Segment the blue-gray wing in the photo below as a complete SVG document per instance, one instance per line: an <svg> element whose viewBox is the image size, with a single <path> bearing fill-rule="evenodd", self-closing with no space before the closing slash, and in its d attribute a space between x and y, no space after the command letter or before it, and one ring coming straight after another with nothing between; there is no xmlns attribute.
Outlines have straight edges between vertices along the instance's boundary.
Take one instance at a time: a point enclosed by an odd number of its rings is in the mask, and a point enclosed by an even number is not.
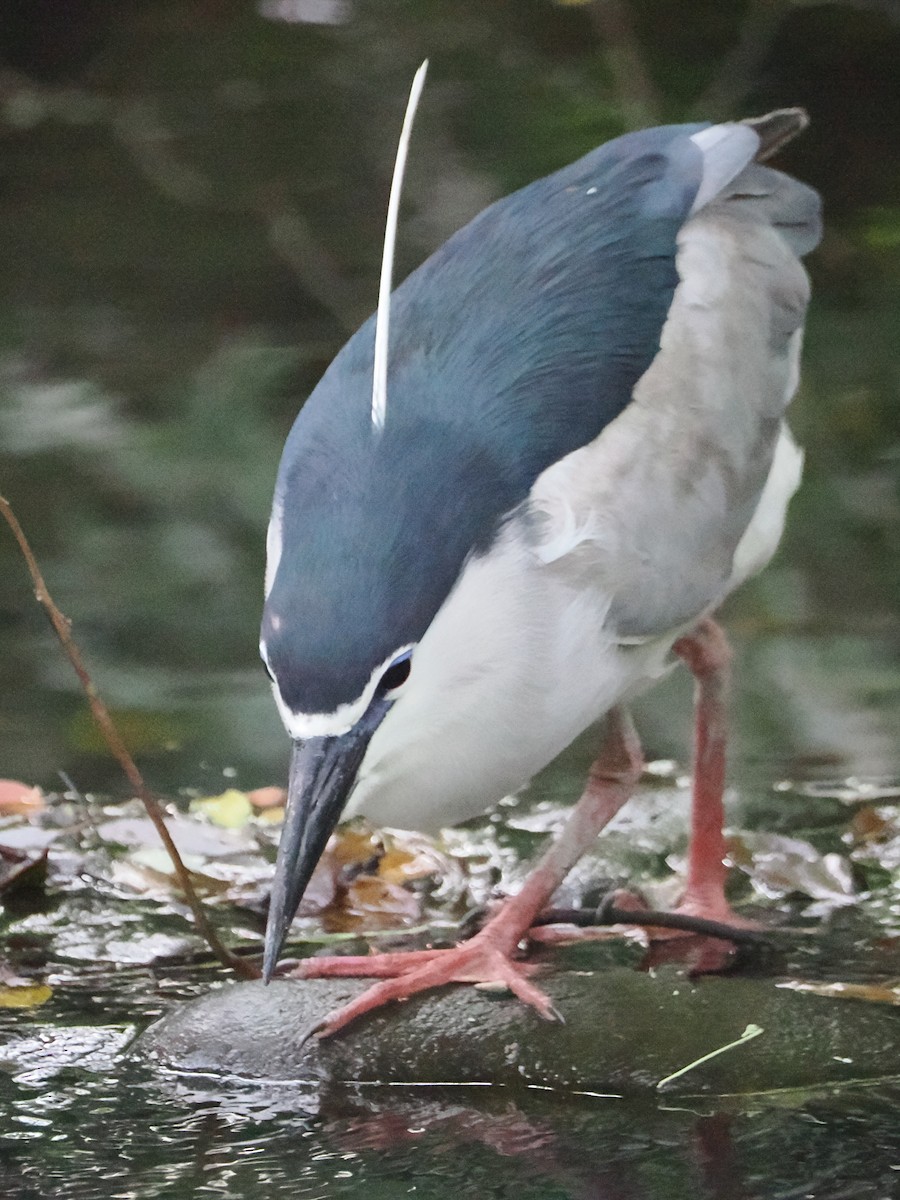
<svg viewBox="0 0 900 1200"><path fill-rule="evenodd" d="M703 145L704 125L665 127L624 136L492 206L447 242L397 289L393 296L385 430L376 434L370 420L374 324L368 321L339 354L304 407L287 442L276 489L277 557L270 558L270 586L263 632L269 658L282 660L279 676L286 702L300 711L328 711L361 688L371 669L397 647L418 641L451 591L468 556L487 550L510 513L522 509L541 473L597 439L632 403L636 385L655 361L678 283L678 236L694 210L722 192L756 154L761 140L748 126L730 125ZM305 664L292 682L289 660Z"/></svg>
<svg viewBox="0 0 900 1200"><path fill-rule="evenodd" d="M540 529L535 549L548 568L566 575L582 595L595 593L595 608L607 613L607 628L621 640L652 638L686 626L719 604L730 590L768 561L779 542L789 499L799 482L802 459L782 418L798 383L801 337L810 287L799 256L814 246L819 237L819 201L812 189L754 161L685 223L678 236L678 283L656 358L636 386L632 403L594 441L550 467L532 488L531 505Z"/></svg>

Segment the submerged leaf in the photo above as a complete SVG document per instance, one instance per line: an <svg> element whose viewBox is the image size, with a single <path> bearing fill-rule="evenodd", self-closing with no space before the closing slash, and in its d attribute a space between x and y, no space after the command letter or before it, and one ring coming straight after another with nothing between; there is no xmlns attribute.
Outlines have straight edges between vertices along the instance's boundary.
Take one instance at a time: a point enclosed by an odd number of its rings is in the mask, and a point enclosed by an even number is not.
<svg viewBox="0 0 900 1200"><path fill-rule="evenodd" d="M421 915L420 901L416 895L399 884L390 883L374 875L360 875L352 882L343 896L339 906L335 905L325 915L326 927L329 932L365 931L369 929L384 929L391 926L403 928L419 920Z"/></svg>
<svg viewBox="0 0 900 1200"><path fill-rule="evenodd" d="M45 984L32 984L25 986L10 986L0 983L0 1008L33 1008L44 1004L53 996L53 989Z"/></svg>
<svg viewBox="0 0 900 1200"><path fill-rule="evenodd" d="M329 843L329 853L337 866L343 867L366 864L383 854L383 845L379 838L369 830L351 826L339 828Z"/></svg>
<svg viewBox="0 0 900 1200"><path fill-rule="evenodd" d="M406 847L401 845L394 845L387 850L379 862L378 876L387 882L400 884L446 873L447 866L446 857L425 846Z"/></svg>

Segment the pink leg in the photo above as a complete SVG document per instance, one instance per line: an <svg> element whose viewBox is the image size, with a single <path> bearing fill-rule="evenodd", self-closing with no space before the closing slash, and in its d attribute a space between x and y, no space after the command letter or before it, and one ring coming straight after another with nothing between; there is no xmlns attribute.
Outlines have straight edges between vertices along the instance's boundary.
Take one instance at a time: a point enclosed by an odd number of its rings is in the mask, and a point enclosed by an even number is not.
<svg viewBox="0 0 900 1200"><path fill-rule="evenodd" d="M712 618L705 618L692 633L675 642L674 650L688 666L695 678L695 722L692 791L691 829L686 887L677 911L730 924L744 924L735 915L725 897L727 870L724 861L726 851L723 830L728 697L732 654L724 631Z"/></svg>
<svg viewBox="0 0 900 1200"><path fill-rule="evenodd" d="M448 983L501 982L548 1019L556 1015L546 995L525 978L531 968L513 960L522 939L567 874L603 828L627 801L640 777L642 762L640 748L629 716L617 708L610 713L604 746L592 767L586 787L558 839L549 847L522 887L475 936L453 949L379 954L368 956L306 959L292 973L304 978L331 976L379 977L385 979L330 1015L318 1030L323 1037L334 1033L359 1016L393 1000L403 1000L415 994Z"/></svg>

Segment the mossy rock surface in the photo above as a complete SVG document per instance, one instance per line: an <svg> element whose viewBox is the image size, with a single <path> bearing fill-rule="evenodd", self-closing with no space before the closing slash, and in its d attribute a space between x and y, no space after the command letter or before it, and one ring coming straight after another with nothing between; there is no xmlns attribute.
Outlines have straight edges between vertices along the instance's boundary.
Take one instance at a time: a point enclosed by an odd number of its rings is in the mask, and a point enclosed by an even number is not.
<svg viewBox="0 0 900 1200"><path fill-rule="evenodd" d="M760 1026L763 1033L706 1061L665 1086L665 1094L747 1094L783 1089L828 1086L900 1075L900 1012L890 1006L826 998L780 988L771 980L717 977L693 982L667 969L653 976L621 967L600 971L560 971L540 979L565 1021L546 1022L510 996L497 997L468 987L446 988L370 1014L334 1038L303 1040L313 1024L368 985L360 980L284 980L230 984L179 1007L149 1029L138 1045L145 1059L179 1071L211 1073L255 1080L409 1083L493 1083L516 1087L541 1086L573 1092L649 1094L661 1080L703 1056L739 1039L748 1025Z"/></svg>

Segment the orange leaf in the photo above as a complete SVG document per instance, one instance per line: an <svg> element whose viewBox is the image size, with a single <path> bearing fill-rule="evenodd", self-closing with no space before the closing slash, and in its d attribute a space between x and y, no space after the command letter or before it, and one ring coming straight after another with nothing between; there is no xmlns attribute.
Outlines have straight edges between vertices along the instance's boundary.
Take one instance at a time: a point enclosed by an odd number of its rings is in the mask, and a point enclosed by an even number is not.
<svg viewBox="0 0 900 1200"><path fill-rule="evenodd" d="M0 779L0 814L34 815L42 811L45 806L41 789L35 786L31 787L21 782L7 779Z"/></svg>
<svg viewBox="0 0 900 1200"><path fill-rule="evenodd" d="M255 808L266 809L284 806L287 796L285 789L273 786L268 786L255 789L246 793L248 799Z"/></svg>

